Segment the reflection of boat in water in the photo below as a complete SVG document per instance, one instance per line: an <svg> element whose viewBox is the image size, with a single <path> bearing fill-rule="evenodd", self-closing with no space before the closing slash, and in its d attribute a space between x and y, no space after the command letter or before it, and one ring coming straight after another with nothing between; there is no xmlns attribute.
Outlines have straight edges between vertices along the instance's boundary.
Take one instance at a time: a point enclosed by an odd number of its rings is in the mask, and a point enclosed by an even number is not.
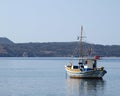
<svg viewBox="0 0 120 96"><path fill-rule="evenodd" d="M66 82L67 80L67 96L98 96L96 95L100 94L104 93L104 87L105 83L103 79L77 79L67 78Z"/></svg>
<svg viewBox="0 0 120 96"><path fill-rule="evenodd" d="M80 56L79 60L78 65L74 65L71 63L67 65L65 65L65 70L66 70L69 77L74 78L102 78L107 72L108 71L104 70L104 67L98 68L97 67L97 60L100 58L98 56L92 57L85 57L87 58L83 57L83 53L82 50L83 52L82 45L82 33L83 27L81 27L81 31L80 42L81 47L80 48Z"/></svg>

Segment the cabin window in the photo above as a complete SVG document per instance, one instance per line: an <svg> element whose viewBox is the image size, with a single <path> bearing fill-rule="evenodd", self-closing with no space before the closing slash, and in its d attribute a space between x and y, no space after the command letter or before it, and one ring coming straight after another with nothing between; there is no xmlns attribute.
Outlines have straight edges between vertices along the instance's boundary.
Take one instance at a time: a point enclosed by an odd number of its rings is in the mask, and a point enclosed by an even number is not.
<svg viewBox="0 0 120 96"><path fill-rule="evenodd" d="M85 64L88 64L88 61L86 59Z"/></svg>
<svg viewBox="0 0 120 96"><path fill-rule="evenodd" d="M97 67L96 63L96 59L95 61L94 59L93 68L96 68Z"/></svg>
<svg viewBox="0 0 120 96"><path fill-rule="evenodd" d="M78 66L73 66L73 69L78 69Z"/></svg>

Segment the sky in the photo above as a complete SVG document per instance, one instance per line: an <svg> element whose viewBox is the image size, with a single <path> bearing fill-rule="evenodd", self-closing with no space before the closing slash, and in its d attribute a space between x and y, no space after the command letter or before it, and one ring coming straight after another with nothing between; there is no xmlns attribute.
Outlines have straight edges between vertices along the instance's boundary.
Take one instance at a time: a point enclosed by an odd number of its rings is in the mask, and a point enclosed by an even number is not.
<svg viewBox="0 0 120 96"><path fill-rule="evenodd" d="M83 28L83 33L84 37L83 41L90 43L106 45L120 45L120 0L0 0L0 37L6 37L16 43L21 43L38 42L42 43L43 42L66 42L77 41L77 36L79 36L80 32L80 27L82 24Z"/></svg>

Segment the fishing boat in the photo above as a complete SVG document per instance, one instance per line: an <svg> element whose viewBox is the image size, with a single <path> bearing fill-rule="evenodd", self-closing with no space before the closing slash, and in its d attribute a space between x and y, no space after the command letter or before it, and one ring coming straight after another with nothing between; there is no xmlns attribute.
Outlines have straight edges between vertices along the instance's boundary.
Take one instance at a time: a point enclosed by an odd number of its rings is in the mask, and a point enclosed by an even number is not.
<svg viewBox="0 0 120 96"><path fill-rule="evenodd" d="M71 78L95 78L99 79L103 77L107 72L104 68L105 67L102 67L98 68L97 65L97 60L99 60L99 56L89 57L91 56L85 57L83 55L82 41L83 35L82 37L83 28L81 25L81 29L80 42L80 55L78 59L78 63L79 64L75 65L71 63L70 63L66 65L65 64L65 69L67 73L67 75Z"/></svg>

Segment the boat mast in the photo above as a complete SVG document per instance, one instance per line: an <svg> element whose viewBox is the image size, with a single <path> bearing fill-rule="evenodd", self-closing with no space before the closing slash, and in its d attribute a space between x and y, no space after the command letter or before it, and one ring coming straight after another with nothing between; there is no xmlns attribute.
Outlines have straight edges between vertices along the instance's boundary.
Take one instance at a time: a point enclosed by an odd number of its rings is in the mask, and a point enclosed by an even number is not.
<svg viewBox="0 0 120 96"><path fill-rule="evenodd" d="M83 26L81 26L81 30L80 37L80 57L83 57L83 51L82 38L83 38L82 35L83 30Z"/></svg>
<svg viewBox="0 0 120 96"><path fill-rule="evenodd" d="M81 30L79 38L80 37L79 41L80 39L80 49L79 60L78 58L79 62L78 64L82 63L81 62L82 57L83 59L83 50L82 46L83 48L82 42L82 38L83 38L82 34L83 30L83 26L81 26ZM83 61L82 60L82 62L83 62Z"/></svg>

